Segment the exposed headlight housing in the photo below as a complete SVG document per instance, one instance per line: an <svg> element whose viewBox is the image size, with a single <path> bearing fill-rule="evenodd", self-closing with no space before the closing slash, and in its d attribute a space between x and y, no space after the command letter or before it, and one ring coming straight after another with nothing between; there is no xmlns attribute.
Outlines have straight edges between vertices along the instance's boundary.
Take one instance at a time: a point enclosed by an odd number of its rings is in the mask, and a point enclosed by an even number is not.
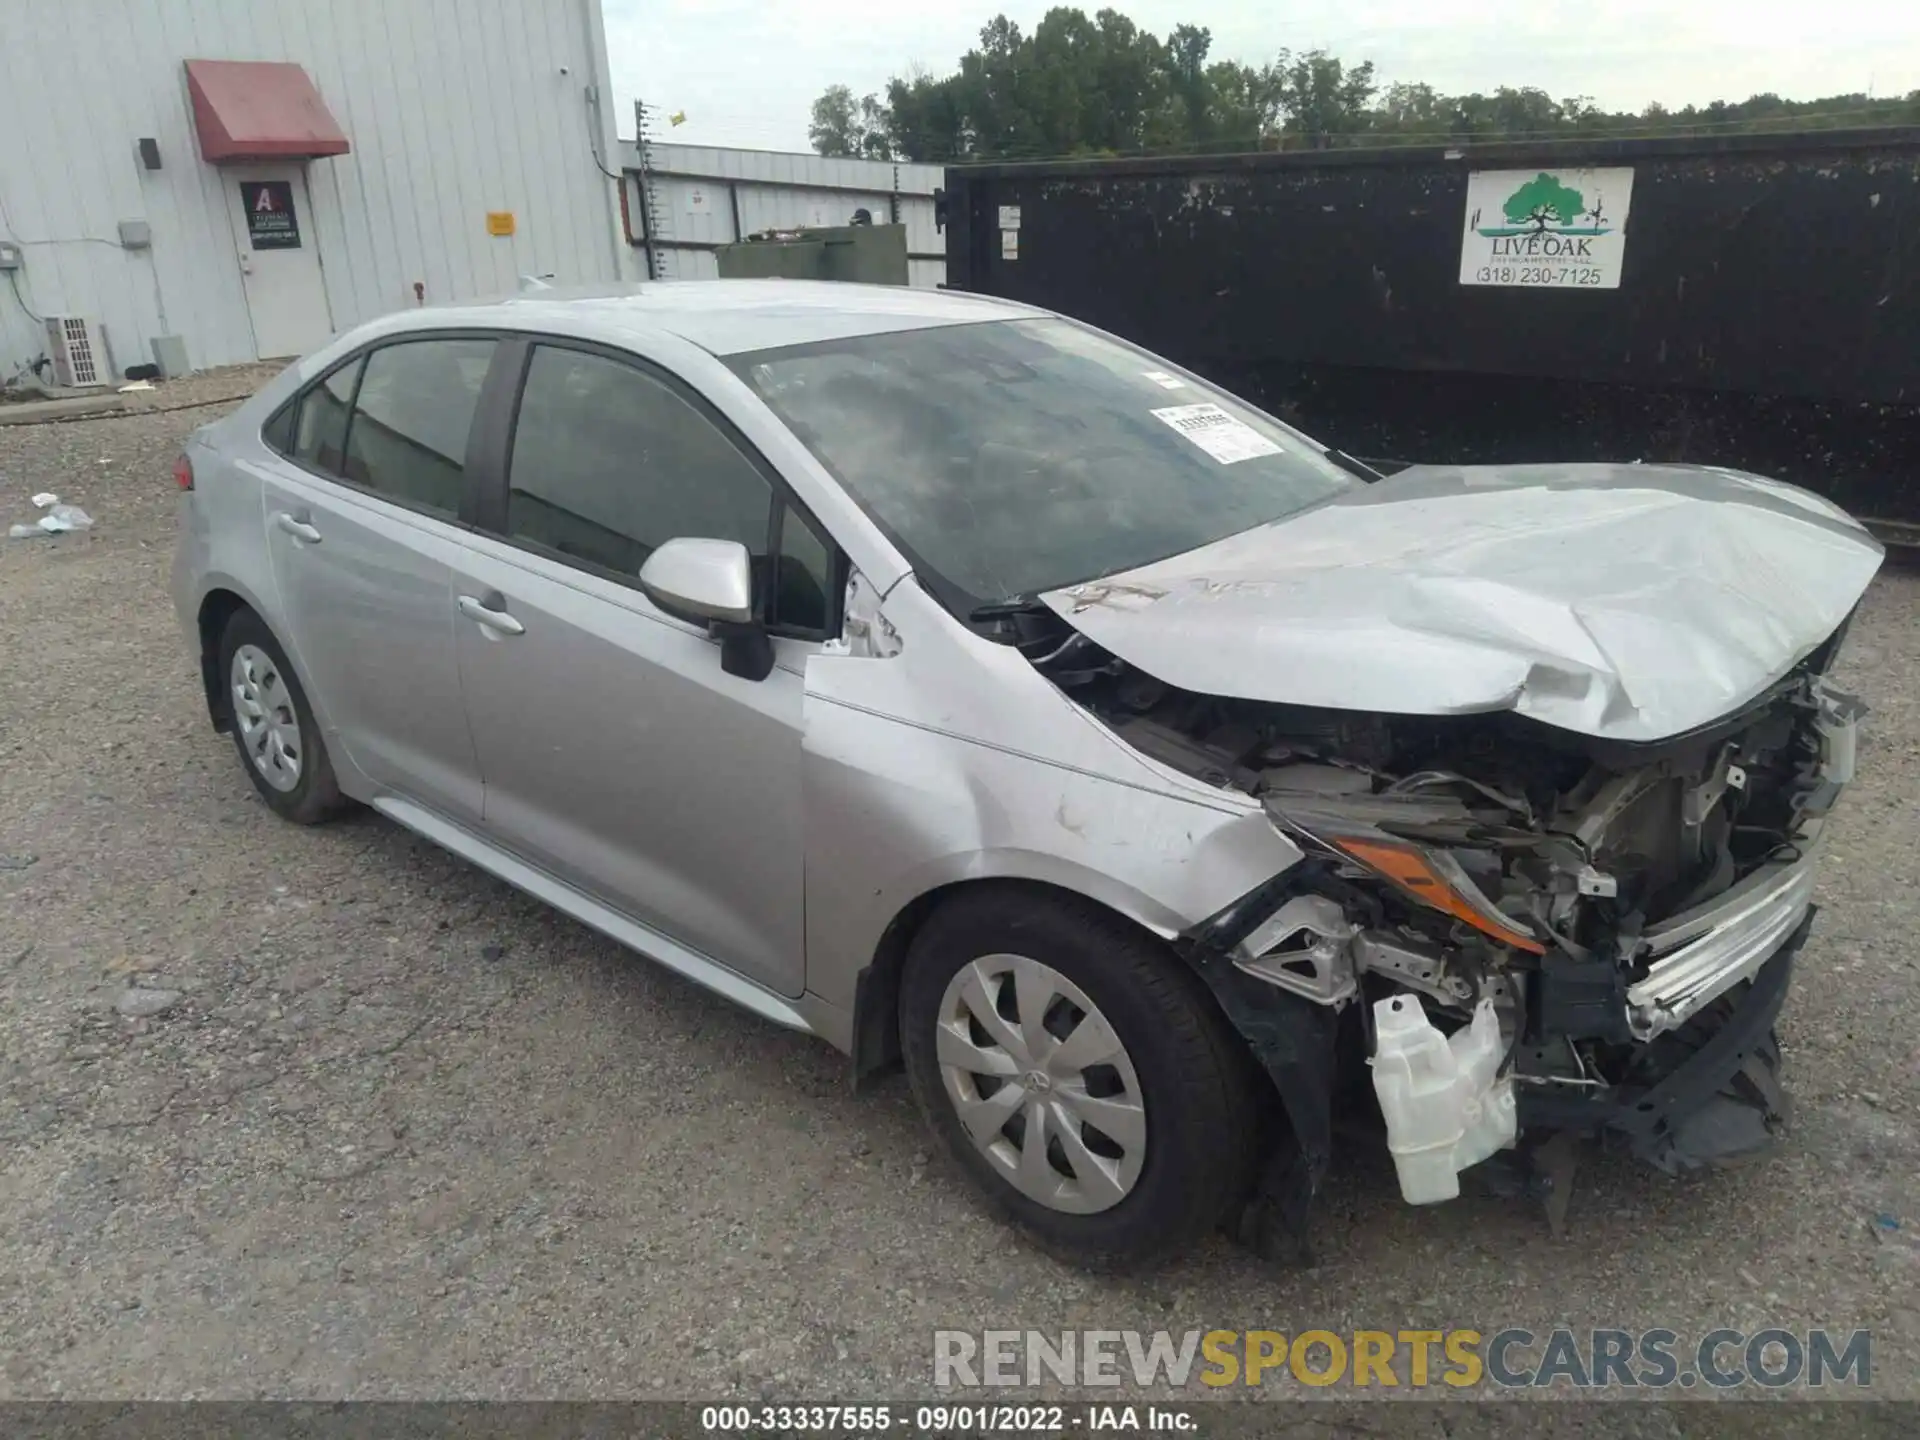
<svg viewBox="0 0 1920 1440"><path fill-rule="evenodd" d="M1545 954L1547 947L1524 928L1522 923L1500 911L1467 874L1456 858L1443 848L1402 839L1371 826L1320 813L1292 814L1268 804L1269 813L1298 833L1382 879L1410 899L1464 923L1500 943L1533 955Z"/></svg>

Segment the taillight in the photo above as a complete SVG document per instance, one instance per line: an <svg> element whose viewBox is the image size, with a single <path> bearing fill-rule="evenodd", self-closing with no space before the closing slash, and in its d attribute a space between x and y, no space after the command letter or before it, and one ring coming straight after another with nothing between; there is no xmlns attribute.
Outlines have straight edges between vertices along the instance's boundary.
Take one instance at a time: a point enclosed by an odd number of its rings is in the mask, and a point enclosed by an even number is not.
<svg viewBox="0 0 1920 1440"><path fill-rule="evenodd" d="M173 467L173 476L179 488L185 492L194 489L194 475L191 462L187 455L183 453L175 459Z"/></svg>

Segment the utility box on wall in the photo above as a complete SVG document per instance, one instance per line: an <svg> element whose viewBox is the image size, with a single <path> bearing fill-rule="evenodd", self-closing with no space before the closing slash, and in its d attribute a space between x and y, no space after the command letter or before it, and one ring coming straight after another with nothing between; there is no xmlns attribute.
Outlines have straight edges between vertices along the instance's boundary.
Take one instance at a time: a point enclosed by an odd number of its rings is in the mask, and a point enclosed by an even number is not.
<svg viewBox="0 0 1920 1440"><path fill-rule="evenodd" d="M908 282L908 251L905 225L889 224L767 231L719 248L716 255L719 274L722 279L780 278L825 280L905 286Z"/></svg>

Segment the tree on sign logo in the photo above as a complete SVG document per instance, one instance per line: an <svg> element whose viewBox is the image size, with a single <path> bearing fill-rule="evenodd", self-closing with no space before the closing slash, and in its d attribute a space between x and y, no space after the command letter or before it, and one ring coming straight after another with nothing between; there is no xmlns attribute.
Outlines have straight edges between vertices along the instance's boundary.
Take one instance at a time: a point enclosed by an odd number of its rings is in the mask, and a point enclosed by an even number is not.
<svg viewBox="0 0 1920 1440"><path fill-rule="evenodd" d="M1561 183L1558 178L1543 172L1519 187L1504 203L1504 216L1511 225L1531 225L1536 232L1543 232L1550 224L1562 227L1568 226L1586 210L1586 202L1581 193Z"/></svg>

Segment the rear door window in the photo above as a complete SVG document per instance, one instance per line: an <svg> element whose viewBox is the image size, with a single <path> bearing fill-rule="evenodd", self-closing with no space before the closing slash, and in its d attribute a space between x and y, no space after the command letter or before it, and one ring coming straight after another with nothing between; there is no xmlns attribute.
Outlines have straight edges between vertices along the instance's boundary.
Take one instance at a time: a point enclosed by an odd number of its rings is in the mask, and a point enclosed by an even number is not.
<svg viewBox="0 0 1920 1440"><path fill-rule="evenodd" d="M458 516L470 431L496 342L486 338L436 338L382 346L368 355L346 435L343 477L388 499L447 518Z"/></svg>

